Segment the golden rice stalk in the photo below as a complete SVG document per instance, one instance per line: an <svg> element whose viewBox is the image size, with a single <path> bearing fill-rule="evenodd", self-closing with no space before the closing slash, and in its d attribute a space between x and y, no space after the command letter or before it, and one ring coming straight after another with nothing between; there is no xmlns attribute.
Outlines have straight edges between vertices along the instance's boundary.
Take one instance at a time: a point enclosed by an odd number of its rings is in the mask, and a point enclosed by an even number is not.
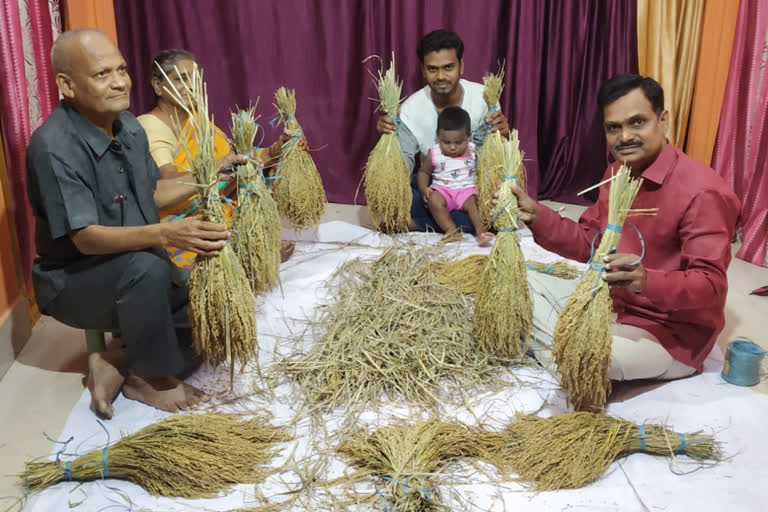
<svg viewBox="0 0 768 512"><path fill-rule="evenodd" d="M313 326L314 345L306 352L287 357L279 363L279 369L298 383L310 407L321 410L345 407L348 412L367 406L375 410L384 398L424 410L437 410L447 402L462 403L461 390L471 386L495 384L499 367L517 362L477 351L472 339L471 298L438 283L428 268L428 249L402 250L393 247L374 261L355 259L342 264L328 282L329 300L318 308L322 315Z"/></svg>
<svg viewBox="0 0 768 512"><path fill-rule="evenodd" d="M435 261L429 263L429 267L438 282L462 293L472 295L476 293L479 283L477 276L483 272L488 260L488 256L480 254L481 255L472 255L462 259L447 262Z"/></svg>
<svg viewBox="0 0 768 512"><path fill-rule="evenodd" d="M447 262L439 261L431 261L429 265L437 280L442 284L466 294L472 295L476 293L480 283L476 276L481 275L488 262L488 256L480 254L481 255L472 255L462 259ZM564 261L549 263L537 262L533 260L527 260L525 265L528 269L565 279L574 279L582 273L576 268Z"/></svg>
<svg viewBox="0 0 768 512"><path fill-rule="evenodd" d="M190 293L189 316L192 331L194 348L202 357L204 361L215 367L224 362L229 362L234 373L235 363L239 362L242 370L247 362L257 356L258 347L255 301L246 274L231 245L227 244L217 257L198 257L192 270L189 282Z"/></svg>
<svg viewBox="0 0 768 512"><path fill-rule="evenodd" d="M295 117L296 109L295 91L280 87L275 94L276 107L284 124L284 133L292 139L283 146L273 187L274 195L280 214L298 228L305 228L318 223L326 208L327 200L320 175L310 154L304 149L300 147L299 142L303 136L301 127Z"/></svg>
<svg viewBox="0 0 768 512"><path fill-rule="evenodd" d="M292 439L290 435L282 429L271 425L261 418L244 419L241 414L213 413L174 415L125 437L103 449L94 450L76 458L69 463L70 479L76 481L91 481L109 478L124 480L137 484L154 496L193 498L213 498L233 484L261 482L271 473L266 467L275 454L274 444ZM26 463L26 472L19 476L21 485L33 492L42 490L66 479L66 463L62 461L33 461ZM105 459L108 472L104 468Z"/></svg>
<svg viewBox="0 0 768 512"><path fill-rule="evenodd" d="M486 227L491 227L494 211L493 202L493 195L499 188L502 182L504 174L503 160L503 149L504 139L500 132L496 131L487 136L483 144L478 151L477 163L476 186L479 210Z"/></svg>
<svg viewBox="0 0 768 512"><path fill-rule="evenodd" d="M460 458L477 456L484 449L479 439L469 428L458 424L442 422L434 419L415 424L384 427L370 434L360 431L355 433L338 447L337 451L347 457L358 470L352 478L367 477L377 477L388 490L392 509L404 512L417 512L446 510L440 502L440 494L436 487L436 476L446 466Z"/></svg>
<svg viewBox="0 0 768 512"><path fill-rule="evenodd" d="M531 260L527 260L526 263L527 268L531 270L564 279L571 280L581 276L582 272L577 268L563 261L558 261L551 263L538 262Z"/></svg>
<svg viewBox="0 0 768 512"><path fill-rule="evenodd" d="M368 209L377 228L387 233L407 231L410 220L410 211L412 200L412 193L410 184L411 176L410 169L402 153L399 139L396 133L386 134L381 135L366 164L364 175L364 180ZM394 53L390 65L384 74L379 70L378 77L375 81L379 95L381 107L395 117L400 103L402 85L402 81L398 82L395 73Z"/></svg>
<svg viewBox="0 0 768 512"><path fill-rule="evenodd" d="M682 434L675 433L664 425L638 425L630 421L588 412L574 412L546 418L521 414L509 425L498 439L502 443L494 450L504 462L500 470L517 474L520 480L532 484L537 491L582 487L598 479L609 467L614 460L639 451L652 454L669 456L686 455L698 461L718 461L722 459L719 446L714 437L697 432Z"/></svg>
<svg viewBox="0 0 768 512"><path fill-rule="evenodd" d="M255 357L258 349L255 300L242 266L236 256L232 247L228 243L218 256L208 257L198 256L190 276L190 297L189 314L194 347L204 360L215 367L225 361L230 362L233 373L236 361L244 366L247 361ZM183 82L184 92L180 92L169 79L170 89L166 89L187 112L197 145L197 151L193 153L182 138L182 147L190 156L190 170L200 190L200 210L206 220L221 223L225 222L223 207L220 201L217 187L218 177L216 166L214 143L214 125L209 116L207 88L200 71L195 66L189 83Z"/></svg>
<svg viewBox="0 0 768 512"><path fill-rule="evenodd" d="M247 110L240 109L231 113L232 125L232 144L237 154L244 155L250 155L253 150L255 138L258 132L259 125L257 123L258 118L255 114L256 105L253 105Z"/></svg>
<svg viewBox="0 0 768 512"><path fill-rule="evenodd" d="M233 226L235 249L254 293L265 291L277 285L279 278L281 231L280 215L276 204L265 183L261 166L254 159L239 167L237 177L239 183L238 200ZM242 110L232 114L232 132L236 151L240 154L250 154L258 128L254 114L255 106L247 110Z"/></svg>
<svg viewBox="0 0 768 512"><path fill-rule="evenodd" d="M500 159L502 154L500 148L503 142L503 138L500 133L496 132L486 136L483 143L478 152L476 187L480 213L487 227L491 226L493 211L492 196L498 189L504 174L503 163ZM488 73L483 76L484 89L483 98L488 108L489 115L497 110L504 83L504 65L502 62L496 74ZM489 127L484 123L481 130L487 133Z"/></svg>
<svg viewBox="0 0 768 512"><path fill-rule="evenodd" d="M604 257L619 247L621 231L633 201L642 183L642 179L632 179L629 168L622 166L611 181L609 196L608 227L590 261L590 266L560 314L554 332L553 353L563 387L567 390L569 401L576 410L589 409L597 411L603 408L612 388L608 377L612 345L611 322L613 304L609 287L601 278L605 268L603 261Z"/></svg>
<svg viewBox="0 0 768 512"><path fill-rule="evenodd" d="M477 292L473 318L475 340L481 350L503 356L518 358L524 356L532 324L532 301L528 288L526 267L516 231L519 211L516 198L510 188L513 182L522 182L522 158L517 137L517 131L513 129L510 139L504 141L502 148L505 173L499 194L498 205L493 221L498 233L485 268L482 272Z"/></svg>

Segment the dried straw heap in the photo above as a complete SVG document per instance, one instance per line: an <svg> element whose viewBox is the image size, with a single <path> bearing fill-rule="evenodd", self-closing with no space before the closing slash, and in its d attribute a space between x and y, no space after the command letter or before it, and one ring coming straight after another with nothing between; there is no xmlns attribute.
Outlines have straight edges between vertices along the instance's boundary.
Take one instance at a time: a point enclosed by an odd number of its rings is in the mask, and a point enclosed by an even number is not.
<svg viewBox="0 0 768 512"><path fill-rule="evenodd" d="M256 355L258 349L255 301L244 270L231 244L227 244L217 257L197 256L189 281L190 295L189 316L192 329L194 347L207 363L216 366L226 361L231 363L231 372L234 372L235 361L243 365ZM197 145L197 152L193 153L182 138L182 147L190 156L191 172L199 189L200 210L205 220L221 223L225 222L223 206L219 198L217 183L218 179L214 148L214 125L209 117L207 87L203 81L202 72L195 68L189 84L184 83L184 92L177 90L171 80L167 80L172 89L166 89L187 112Z"/></svg>
<svg viewBox="0 0 768 512"><path fill-rule="evenodd" d="M391 248L373 262L354 259L340 266L327 285L331 298L328 303L319 307L323 317L313 326L315 343L308 353L301 353L280 361L281 371L297 381L311 407L319 409L345 407L351 419L350 409L362 410L369 403L374 409L383 397L407 403L416 408L435 410L448 401L462 403L460 396L463 389L473 385L498 383L496 376L500 366L515 362L478 351L472 341L471 298L439 283L428 269L428 248L404 249Z"/></svg>
<svg viewBox="0 0 768 512"><path fill-rule="evenodd" d="M327 202L321 178L310 154L298 144L303 136L302 130L295 116L296 112L295 91L280 87L275 94L276 107L284 124L284 133L292 138L283 146L274 184L274 193L280 214L298 228L305 228L318 223L325 210Z"/></svg>
<svg viewBox="0 0 768 512"><path fill-rule="evenodd" d="M568 391L569 401L576 410L602 410L611 391L611 385L608 375L611 353L612 337L610 329L613 303L609 287L600 277L605 271L604 257L619 247L623 225L643 180L632 178L628 167L622 166L611 180L609 198L608 225L597 248L592 255L590 266L560 314L555 328L553 354L561 379L562 386Z"/></svg>
<svg viewBox="0 0 768 512"><path fill-rule="evenodd" d="M347 457L358 470L351 478L356 480L377 477L387 488L392 509L402 512L419 512L447 509L440 502L440 494L436 487L436 478L439 472L449 464L462 457L475 457L484 451L484 445L475 432L462 425L434 420L429 420L412 425L392 426L382 428L370 434L361 431L357 432L339 446L337 451Z"/></svg>
<svg viewBox="0 0 768 512"><path fill-rule="evenodd" d="M239 183L238 204L235 214L233 227L235 247L240 261L244 269L254 293L265 291L276 285L279 279L281 232L280 216L277 206L266 185L261 167L255 160L249 160L245 165L238 166L237 178ZM232 132L236 153L246 155L251 153L258 128L254 114L255 106L247 110L240 110L232 115Z"/></svg>
<svg viewBox="0 0 768 512"><path fill-rule="evenodd" d="M151 425L104 448L89 452L70 461L34 461L26 463L26 472L20 476L21 485L33 492L44 489L65 480L90 481L106 478L125 480L139 485L152 495L169 497L200 498L214 497L232 485L240 483L255 483L264 480L271 472L265 468L275 454L274 444L292 439L288 433L267 423L262 418L244 419L240 414L207 413L176 415Z"/></svg>
<svg viewBox="0 0 768 512"><path fill-rule="evenodd" d="M410 183L411 173L407 162L404 158L397 133L383 133L372 151L366 164L364 178L367 204L377 229L387 233L407 231L410 220L410 211L412 200L412 193ZM402 81L398 82L395 73L394 54L389 67L383 75L380 69L375 83L379 94L381 107L388 112L398 128L399 122L397 114L401 96Z"/></svg>
<svg viewBox="0 0 768 512"><path fill-rule="evenodd" d="M719 446L713 437L699 432L684 434L676 433L663 425L638 425L630 421L587 412L575 412L542 419L534 415L519 415L505 430L497 440L500 444L495 451L504 462L500 470L517 474L520 480L532 484L537 491L582 487L598 479L616 459L638 452L669 456L686 455L701 463L707 461L716 462L722 459Z"/></svg>
<svg viewBox="0 0 768 512"><path fill-rule="evenodd" d="M447 286L466 294L475 294L480 284L476 276L481 275L487 264L490 257L480 254L472 255L462 259L445 262L438 261L430 262L430 268L439 282ZM581 276L581 272L576 268L563 261L559 261L552 263L542 263L527 259L526 264L527 269L532 270L565 279L574 279Z"/></svg>
<svg viewBox="0 0 768 512"><path fill-rule="evenodd" d="M519 212L516 197L510 190L513 183L521 187L525 186L522 158L517 137L517 131L513 129L510 139L504 141L499 159L503 163L504 177L499 193L498 205L493 221L498 233L486 265L482 273L477 291L473 318L475 339L481 350L506 357L519 358L524 355L532 324L532 300L528 289L526 268L517 233Z"/></svg>
<svg viewBox="0 0 768 512"><path fill-rule="evenodd" d="M498 131L488 135L490 128L485 122L481 129L482 133L485 137L483 144L480 148L478 153L476 185L479 209L486 226L491 226L494 209L492 203L493 195L498 189L503 179L504 169L502 160L504 139ZM488 114L491 115L498 110L498 105L503 88L504 72L504 67L502 63L497 74L489 73L483 76L484 89L483 98L488 108Z"/></svg>

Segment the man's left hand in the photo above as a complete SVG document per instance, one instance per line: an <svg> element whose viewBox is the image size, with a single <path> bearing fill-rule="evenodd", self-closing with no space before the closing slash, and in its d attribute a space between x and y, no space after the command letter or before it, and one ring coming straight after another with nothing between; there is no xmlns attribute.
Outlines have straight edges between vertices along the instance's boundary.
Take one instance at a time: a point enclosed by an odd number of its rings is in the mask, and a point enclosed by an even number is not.
<svg viewBox="0 0 768 512"><path fill-rule="evenodd" d="M642 292L646 285L647 277L647 273L638 256L633 254L609 254L604 259L606 272L603 276L603 280L611 286L619 288L627 288L637 293Z"/></svg>
<svg viewBox="0 0 768 512"><path fill-rule="evenodd" d="M509 137L509 128L508 121L506 117L503 113L499 111L495 111L492 115L486 117L485 120L491 127L491 132L499 131L503 137Z"/></svg>

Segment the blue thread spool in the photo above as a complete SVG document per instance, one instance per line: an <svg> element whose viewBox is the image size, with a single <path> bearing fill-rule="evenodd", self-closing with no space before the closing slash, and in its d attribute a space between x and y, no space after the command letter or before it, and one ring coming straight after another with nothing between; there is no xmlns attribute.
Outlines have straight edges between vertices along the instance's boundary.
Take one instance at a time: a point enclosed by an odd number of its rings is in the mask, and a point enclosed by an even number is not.
<svg viewBox="0 0 768 512"><path fill-rule="evenodd" d="M768 352L753 342L745 338L729 342L725 357L722 374L722 378L726 381L732 384L742 386L751 386L757 384L760 379L760 364L763 357Z"/></svg>

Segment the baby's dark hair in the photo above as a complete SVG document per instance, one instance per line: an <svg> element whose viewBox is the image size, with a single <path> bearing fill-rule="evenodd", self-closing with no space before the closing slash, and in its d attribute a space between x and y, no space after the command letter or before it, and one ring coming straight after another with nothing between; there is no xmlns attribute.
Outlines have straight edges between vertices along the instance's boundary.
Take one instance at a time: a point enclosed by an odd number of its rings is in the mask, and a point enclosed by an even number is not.
<svg viewBox="0 0 768 512"><path fill-rule="evenodd" d="M455 131L462 130L466 131L467 135L471 135L471 120L469 114L465 110L460 107L448 107L441 112L438 117L437 126L438 131L442 130Z"/></svg>

